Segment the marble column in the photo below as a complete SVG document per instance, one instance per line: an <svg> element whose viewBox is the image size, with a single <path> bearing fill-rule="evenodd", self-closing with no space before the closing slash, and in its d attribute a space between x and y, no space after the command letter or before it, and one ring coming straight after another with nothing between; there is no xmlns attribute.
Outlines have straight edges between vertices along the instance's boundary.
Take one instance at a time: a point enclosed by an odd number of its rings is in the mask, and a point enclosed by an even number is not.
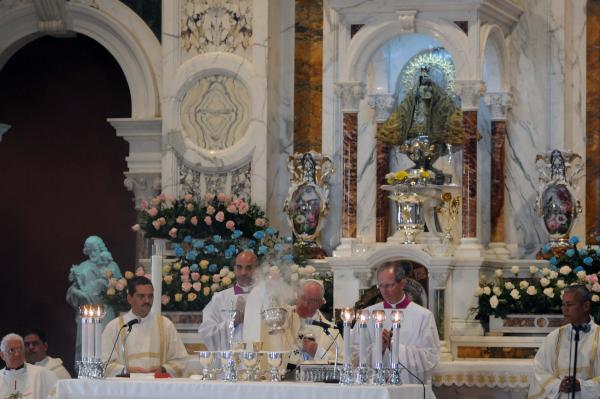
<svg viewBox="0 0 600 399"><path fill-rule="evenodd" d="M586 180L585 220L586 240L587 244L600 244L596 238L600 235L600 159L598 155L600 151L600 112L598 111L600 103L600 2L590 1L587 5L587 45L586 104Z"/></svg>
<svg viewBox="0 0 600 399"><path fill-rule="evenodd" d="M491 133L492 137L491 160L491 179L490 202L490 223L491 229L489 249L488 254L500 258L508 258L510 255L505 242L504 210L505 194L505 150L507 130L507 113L512 104L512 94L504 92L496 92L494 93L487 93L484 99L486 104L490 107L491 113Z"/></svg>
<svg viewBox="0 0 600 399"><path fill-rule="evenodd" d="M461 242L455 253L458 258L478 258L482 256L482 247L478 239L477 232L477 143L478 139L477 124L477 115L479 107L479 100L485 89L485 84L481 81L457 81L456 84L458 94L462 100L463 124L465 132L462 150L463 154L462 177L462 237Z"/></svg>
<svg viewBox="0 0 600 399"><path fill-rule="evenodd" d="M389 232L390 220L389 201L387 192L381 189L381 185L386 184L385 179L385 175L390 172L390 161L389 156L390 146L376 138L376 237L376 242L386 242ZM389 117L394 104L394 99L393 94L374 94L369 96L368 103L375 111L376 133L376 137L384 123Z"/></svg>
<svg viewBox="0 0 600 399"><path fill-rule="evenodd" d="M338 82L336 85L336 94L340 97L343 125L343 151L342 160L343 166L342 175L343 193L342 216L342 240L341 247L337 250L349 250L352 241L356 238L357 226L357 154L358 129L357 131L359 102L364 96L364 83L360 82Z"/></svg>

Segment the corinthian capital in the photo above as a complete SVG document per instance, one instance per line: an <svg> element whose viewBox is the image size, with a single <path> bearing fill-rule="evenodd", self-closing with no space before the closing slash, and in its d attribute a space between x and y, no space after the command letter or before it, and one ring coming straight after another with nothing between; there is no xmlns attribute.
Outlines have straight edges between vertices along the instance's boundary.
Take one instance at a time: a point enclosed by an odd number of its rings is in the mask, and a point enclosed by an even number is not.
<svg viewBox="0 0 600 399"><path fill-rule="evenodd" d="M484 99L485 104L490 107L491 115L491 119L496 121L501 120L506 120L508 110L512 107L513 101L513 97L511 93L505 92L493 92L485 94Z"/></svg>
<svg viewBox="0 0 600 399"><path fill-rule="evenodd" d="M161 189L161 177L159 173L134 173L126 172L125 175L124 185L128 190L133 192L135 197L134 200L136 209L140 209L141 201L144 200L149 200L158 194Z"/></svg>
<svg viewBox="0 0 600 399"><path fill-rule="evenodd" d="M394 98L393 94L373 94L368 96L368 105L375 110L376 114L375 119L377 123L379 123L387 121L393 109L394 103Z"/></svg>
<svg viewBox="0 0 600 399"><path fill-rule="evenodd" d="M461 107L463 111L471 111L479 109L479 100L486 90L484 81L474 80L462 80L455 82L456 93L461 99L462 105Z"/></svg>
<svg viewBox="0 0 600 399"><path fill-rule="evenodd" d="M336 94L340 97L341 103L342 112L358 112L358 109L360 100L364 98L365 90L365 84L361 82L337 82L335 85L335 90Z"/></svg>

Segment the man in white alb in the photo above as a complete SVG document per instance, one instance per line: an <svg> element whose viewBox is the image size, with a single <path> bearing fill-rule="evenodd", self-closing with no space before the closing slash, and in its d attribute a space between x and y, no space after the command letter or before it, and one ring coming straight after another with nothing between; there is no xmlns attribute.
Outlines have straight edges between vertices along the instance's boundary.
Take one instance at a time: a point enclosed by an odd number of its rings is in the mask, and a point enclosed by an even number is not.
<svg viewBox="0 0 600 399"><path fill-rule="evenodd" d="M26 359L28 363L43 367L51 371L56 375L58 379L70 379L71 377L69 373L65 368L61 359L59 358L54 358L47 355L48 344L45 332L39 329L35 329L24 336L25 353Z"/></svg>
<svg viewBox="0 0 600 399"><path fill-rule="evenodd" d="M251 290L254 282L254 275L259 262L254 252L250 251L244 251L236 256L233 269L236 280L235 286L214 294L211 300L203 310L203 320L198 329L201 342L205 344L209 350L225 350L229 349L229 340L230 322L234 326L232 342L239 342L243 341L243 328L244 312L246 301L246 297ZM232 311L236 311L233 320L231 320Z"/></svg>
<svg viewBox="0 0 600 399"><path fill-rule="evenodd" d="M0 356L7 366L0 371L0 398L14 397L32 399L46 399L49 395L53 393L57 378L55 374L43 367L25 363L25 350L23 338L16 334L11 333L4 336L0 344Z"/></svg>
<svg viewBox="0 0 600 399"><path fill-rule="evenodd" d="M377 270L376 275L379 289L384 300L365 309L371 311L382 309L386 312L386 319L382 333L383 352L383 362L385 367L389 367L391 354L390 355L391 329L390 313L393 309L402 309L402 317L399 340L399 362L424 382L431 379L432 369L437 365L440 355L440 346L438 333L433 314L427 309L411 301L404 291L406 284L405 271L399 263L383 263ZM417 383L419 382L404 369L402 369L401 376L403 383ZM375 333L375 328L373 320L369 320L369 345L374 347ZM359 339L357 324L354 329L353 353L357 354ZM374 353L370 348L368 353Z"/></svg>
<svg viewBox="0 0 600 399"><path fill-rule="evenodd" d="M111 321L106 327L102 335L102 361L108 363L106 372L107 376L114 376L121 373L125 370L129 373L168 373L173 376L180 376L188 359L188 354L172 322L164 316L150 313L153 301L153 287L151 281L143 276L137 276L129 280L127 290L128 294L127 299L132 308L129 312ZM117 336L118 340L114 353L110 355ZM126 332L131 331L128 337ZM125 341L125 349L122 348Z"/></svg>
<svg viewBox="0 0 600 399"><path fill-rule="evenodd" d="M562 310L566 324L547 335L536 355L534 362L534 376L531 382L528 397L533 399L542 398L571 398L573 390L573 378L572 373L575 354L575 340L577 332L579 336L577 359L577 371L575 377L575 398L582 399L596 399L600 397L600 350L599 345L600 328L591 320L590 312L592 294L585 285L573 285L565 288L562 300Z"/></svg>

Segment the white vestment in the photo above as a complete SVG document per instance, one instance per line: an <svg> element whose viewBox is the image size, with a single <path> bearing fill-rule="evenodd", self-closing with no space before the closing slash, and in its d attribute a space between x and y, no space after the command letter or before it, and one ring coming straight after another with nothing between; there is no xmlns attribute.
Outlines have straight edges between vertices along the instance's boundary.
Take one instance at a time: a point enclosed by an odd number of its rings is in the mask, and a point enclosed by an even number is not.
<svg viewBox="0 0 600 399"><path fill-rule="evenodd" d="M56 375L58 379L70 379L71 377L69 373L65 368L61 359L59 358L55 358L48 356L42 360L35 363L35 365L43 367L51 371Z"/></svg>
<svg viewBox="0 0 600 399"><path fill-rule="evenodd" d="M142 367L147 369L162 366L171 376L180 376L184 368L189 356L172 322L164 316L160 316L150 313L147 317L143 318L140 323L134 325L126 341L125 354L123 354L122 345L127 334L127 327L123 328L110 362L107 367L106 376L114 376L120 373L126 364L130 367ZM119 331L128 321L138 318L131 311L111 321L106 327L102 335L102 361L107 362Z"/></svg>
<svg viewBox="0 0 600 399"><path fill-rule="evenodd" d="M209 350L225 350L230 349L228 339L229 329L229 325L232 315L232 310L235 309L237 300L240 296L246 299L248 291L235 295L234 286L225 290L215 293L209 302L203 310L202 317L202 322L199 327L198 331L201 342L205 344ZM243 322L234 327L233 342L243 342Z"/></svg>
<svg viewBox="0 0 600 399"><path fill-rule="evenodd" d="M432 371L439 361L440 355L440 348L439 337L433 314L427 309L411 301L405 309L401 309L403 313L401 323L399 343L399 362L425 383L431 381ZM375 323L371 318L368 323L369 334L368 339L368 353L372 353L371 365L374 364ZM384 304L380 302L365 309L370 311L383 309L387 315L383 327L391 332L392 323L390 319L391 309L384 309ZM353 353L356 360L359 352L359 329L357 323L352 331L353 337ZM420 383L402 368L401 376L403 383ZM384 367L389 367L391 359L390 351L386 348L383 358Z"/></svg>
<svg viewBox="0 0 600 399"><path fill-rule="evenodd" d="M53 393L57 378L55 374L43 367L38 366L25 363L24 367L16 370L8 370L5 368L0 371L0 398L6 398L11 395L18 393L25 399L46 399L49 395Z"/></svg>
<svg viewBox="0 0 600 399"><path fill-rule="evenodd" d="M553 331L546 337L536 355L534 362L534 376L529 387L529 398L571 398L571 394L559 393L559 387L563 378L572 374L572 364L574 360L575 340L575 334L570 323ZM575 398L585 399L600 398L600 352L598 347L599 341L600 329L595 323L590 322L590 332L584 333L580 332L580 340L578 346L578 353L576 378L580 381L581 391L575 394Z"/></svg>
<svg viewBox="0 0 600 399"><path fill-rule="evenodd" d="M343 341L340 334L333 324L324 317L319 310L309 319L301 319L295 310L295 306L286 306L287 314L287 319L284 327L285 331L280 335L265 336L266 340L264 347L265 350L292 350L287 363L298 364L305 360L322 360L334 362L335 358L335 345L330 337L325 333L323 328L309 324L309 320L316 320L327 324L331 326L329 332L335 337L339 347L338 361L343 361ZM302 341L299 337L300 333L314 338L318 346L314 358L302 350Z"/></svg>

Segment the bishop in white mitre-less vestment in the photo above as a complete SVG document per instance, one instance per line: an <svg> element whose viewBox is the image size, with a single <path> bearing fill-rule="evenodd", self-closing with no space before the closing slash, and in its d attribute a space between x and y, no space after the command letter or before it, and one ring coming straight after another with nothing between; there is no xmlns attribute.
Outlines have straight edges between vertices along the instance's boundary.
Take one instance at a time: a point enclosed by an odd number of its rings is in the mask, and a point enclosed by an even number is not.
<svg viewBox="0 0 600 399"><path fill-rule="evenodd" d="M210 301L203 310L203 318L198 330L201 342L205 344L209 350L225 350L229 349L229 326L239 297L245 300L252 287L242 287L236 284L232 287L214 294ZM232 342L243 342L243 322L234 327Z"/></svg>
<svg viewBox="0 0 600 399"><path fill-rule="evenodd" d="M150 313L142 319L131 312L112 320L106 327L102 335L102 362L108 361L109 356L120 329L130 321L136 318L142 320L137 324L133 325L130 335L127 339L124 354L121 348L127 334L127 326L122 330L106 371L106 376L114 376L120 373L124 367L141 367L148 369L162 366L171 376L181 376L189 356L172 322L163 316Z"/></svg>
<svg viewBox="0 0 600 399"><path fill-rule="evenodd" d="M571 398L571 393L560 393L559 389L561 381L572 373L572 364L574 360L575 334L571 323L553 331L546 337L535 357L534 364L534 375L531 381L529 392L529 399L548 398L559 398L564 399ZM580 383L581 391L575 393L575 398L584 399L600 398L600 352L598 347L600 332L600 328L591 320L588 324L590 328L589 332L580 332L580 339L578 347L577 372L576 377Z"/></svg>
<svg viewBox="0 0 600 399"><path fill-rule="evenodd" d="M57 378L55 374L43 367L33 365L26 363L18 369L9 369L3 368L0 372L0 398L7 398L11 395L20 394L23 399L46 399L49 395L53 393Z"/></svg>
<svg viewBox="0 0 600 399"><path fill-rule="evenodd" d="M391 332L392 325L390 314L395 309L400 309L403 313L401 323L399 343L399 362L426 383L431 380L433 368L437 365L440 355L440 343L437 329L433 314L427 309L411 301L405 294L403 298L398 304L390 304L386 302L381 302L366 308L370 312L381 309L385 311L386 317L383 327ZM374 357L375 327L374 322L371 318L368 323L369 334L368 338L369 346L368 352L373 355L371 360L374 365ZM353 330L353 354L359 354L359 331L357 323ZM403 383L420 383L402 368L401 376ZM389 367L391 358L390 350L386 347L383 359L384 367Z"/></svg>

